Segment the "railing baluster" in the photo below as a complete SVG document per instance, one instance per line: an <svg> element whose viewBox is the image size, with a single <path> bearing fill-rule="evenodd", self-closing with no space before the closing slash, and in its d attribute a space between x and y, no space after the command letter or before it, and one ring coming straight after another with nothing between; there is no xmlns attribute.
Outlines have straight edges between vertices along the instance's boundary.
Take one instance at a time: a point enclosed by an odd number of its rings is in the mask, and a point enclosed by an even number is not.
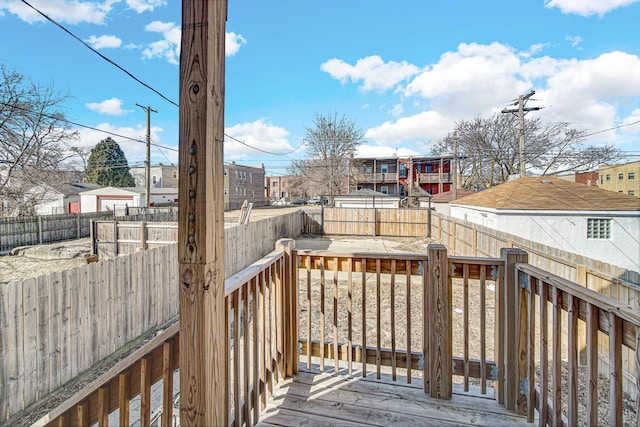
<svg viewBox="0 0 640 427"><path fill-rule="evenodd" d="M254 418L254 424L258 424L260 410L258 402L259 402L259 360L258 323L258 277L253 277L249 283L253 283L253 285L250 289L252 306L252 312L251 319L253 332L251 341L253 353L252 357L253 367L253 371L252 402Z"/></svg>
<svg viewBox="0 0 640 427"><path fill-rule="evenodd" d="M353 337L352 306L352 280L353 258L349 257L348 260L348 274L347 297L347 313L348 317L347 321L348 325L348 349L347 347L348 352L347 356L348 364L348 371L349 375L352 375L352 366L353 358L352 351L353 341Z"/></svg>
<svg viewBox="0 0 640 427"><path fill-rule="evenodd" d="M407 383L411 384L411 364L412 360L411 353L411 330L412 326L411 321L411 300L412 296L411 289L411 261L406 259L406 277L405 281L406 285L406 309L407 313L406 332L406 361Z"/></svg>
<svg viewBox="0 0 640 427"><path fill-rule="evenodd" d="M140 425L146 427L150 426L151 406L151 384L152 362L151 356L147 355L140 360Z"/></svg>
<svg viewBox="0 0 640 427"><path fill-rule="evenodd" d="M240 375L243 379L243 383L244 389L243 393L244 407L244 414L243 416L245 424L252 425L251 412L251 406L250 389L249 385L250 381L250 349L249 334L250 336L248 321L249 314L248 307L249 302L248 287L248 283L246 283L241 287L242 311L242 335L243 357L242 370Z"/></svg>
<svg viewBox="0 0 640 427"><path fill-rule="evenodd" d="M99 388L98 393L98 423L99 427L108 427L109 423L109 384L107 384Z"/></svg>
<svg viewBox="0 0 640 427"><path fill-rule="evenodd" d="M552 303L553 307L552 320L553 324L552 333L552 343L553 347L552 358L552 391L553 413L552 419L554 425L562 425L562 406L561 402L562 396L562 363L562 343L561 339L562 325L561 313L562 309L559 291L554 285L551 289L552 293Z"/></svg>
<svg viewBox="0 0 640 427"><path fill-rule="evenodd" d="M334 259L333 282L333 338L334 360L334 369L335 373L339 373L339 363L338 330L338 266L339 260L336 256Z"/></svg>
<svg viewBox="0 0 640 427"><path fill-rule="evenodd" d="M274 333L272 315L271 290L274 285L274 269L270 265L267 273L264 287L265 297L264 305L265 304L264 312L266 341L265 346L265 361L266 371L265 371L267 387L268 397L271 397L273 393L273 350L272 337Z"/></svg>
<svg viewBox="0 0 640 427"><path fill-rule="evenodd" d="M128 370L118 375L118 389L119 411L119 426L128 426L130 417L130 374Z"/></svg>
<svg viewBox="0 0 640 427"><path fill-rule="evenodd" d="M266 318L266 304L265 295L266 277L265 270L260 272L259 293L260 328L261 364L260 374L261 386L261 408L263 409L266 407L267 391L268 354L266 350L267 348L266 343L267 339Z"/></svg>
<svg viewBox="0 0 640 427"><path fill-rule="evenodd" d="M623 403L622 398L622 383L623 379L622 366L622 320L613 312L609 312L609 367L610 389L610 425L615 426L623 424L622 412Z"/></svg>
<svg viewBox="0 0 640 427"><path fill-rule="evenodd" d="M366 290L367 285L366 280L366 269L367 271L366 263L367 259L363 257L361 260L362 278L361 277L362 291L362 357L362 374L366 379L367 373L367 332L366 334L367 326L367 314L366 309L367 305Z"/></svg>
<svg viewBox="0 0 640 427"><path fill-rule="evenodd" d="M397 364L396 355L395 320L395 290L396 268L396 260L394 258L391 265L391 272L390 295L390 323L391 345L391 353L392 375L392 381L396 381L396 362Z"/></svg>
<svg viewBox="0 0 640 427"><path fill-rule="evenodd" d="M464 350L464 391L469 392L469 265L464 263L463 268L463 318Z"/></svg>
<svg viewBox="0 0 640 427"><path fill-rule="evenodd" d="M486 268L481 265L480 272L480 357L481 379L481 394L486 394L487 383L486 372Z"/></svg>
<svg viewBox="0 0 640 427"><path fill-rule="evenodd" d="M380 278L381 266L380 260L378 257L376 260L376 338L377 342L376 347L376 378L379 379L381 378L381 291L380 287L381 283L381 276Z"/></svg>
<svg viewBox="0 0 640 427"><path fill-rule="evenodd" d="M527 394L527 422L532 423L534 422L534 416L536 399L535 382L535 340L536 322L535 311L536 280L531 276L528 281L528 293L527 291L528 307L527 320L529 332L527 342L528 347L527 376L528 387Z"/></svg>
<svg viewBox="0 0 640 427"><path fill-rule="evenodd" d="M588 382L587 397L587 407L589 412L587 422L588 426L598 426L598 338L597 336L598 332L599 312L598 307L588 302L587 307L587 378Z"/></svg>
<svg viewBox="0 0 640 427"><path fill-rule="evenodd" d="M76 406L76 415L77 423L78 427L89 427L89 404L86 400Z"/></svg>
<svg viewBox="0 0 640 427"><path fill-rule="evenodd" d="M548 285L541 281L539 281L540 293L540 337L539 341L540 351L540 392L539 425L544 427L547 423L548 415L548 407L547 403L548 397L548 344L547 340L548 330L548 313L547 309L548 295Z"/></svg>
<svg viewBox="0 0 640 427"><path fill-rule="evenodd" d="M312 318L312 305L311 298L312 300L311 277L311 256L306 256L307 280L307 301L306 299L307 307L307 369L311 369L312 357L312 330L311 326Z"/></svg>
<svg viewBox="0 0 640 427"><path fill-rule="evenodd" d="M234 375L232 376L233 380L234 399L234 418L236 427L242 425L242 415L240 409L240 383L241 379L240 370L240 325L239 314L240 306L239 308L240 290L235 290L232 295L233 313L233 365Z"/></svg>
<svg viewBox="0 0 640 427"><path fill-rule="evenodd" d="M577 297L569 294L568 307L568 323L567 327L568 341L568 422L569 427L577 426L578 422L578 338L577 336L578 332L579 302Z"/></svg>
<svg viewBox="0 0 640 427"><path fill-rule="evenodd" d="M163 343L162 374L163 372L163 407L161 419L162 426L167 426L171 425L173 414L173 377L174 355L173 351L174 347L174 343L172 339Z"/></svg>
<svg viewBox="0 0 640 427"><path fill-rule="evenodd" d="M324 372L325 366L324 367L325 352L325 271L324 264L325 266L325 261L324 257L320 257L320 370Z"/></svg>

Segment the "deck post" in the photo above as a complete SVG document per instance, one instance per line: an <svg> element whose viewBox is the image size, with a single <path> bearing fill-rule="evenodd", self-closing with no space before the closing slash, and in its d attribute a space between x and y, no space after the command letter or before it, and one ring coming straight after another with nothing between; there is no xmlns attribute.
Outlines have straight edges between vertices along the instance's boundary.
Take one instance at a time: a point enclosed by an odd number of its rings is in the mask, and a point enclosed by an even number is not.
<svg viewBox="0 0 640 427"><path fill-rule="evenodd" d="M428 253L428 281L427 306L428 326L429 360L425 360L425 369L429 369L429 393L432 398L443 399L450 399L452 395L452 308L451 281L448 269L448 259L446 246L439 244L430 244L427 249Z"/></svg>
<svg viewBox="0 0 640 427"><path fill-rule="evenodd" d="M223 144L224 138L225 36L227 0L182 0L182 30L180 63L179 184L178 234L180 339L180 423L184 426L199 426L228 425L229 398L228 349L227 331L225 327L224 248Z"/></svg>
<svg viewBox="0 0 640 427"><path fill-rule="evenodd" d="M284 276L281 281L282 285L282 315L284 342L284 371L286 377L290 377L296 372L298 367L297 360L298 356L297 347L298 338L297 329L297 325L298 319L296 283L295 269L296 263L294 257L295 240L291 239L281 239L276 242L276 250L280 250L284 251Z"/></svg>
<svg viewBox="0 0 640 427"><path fill-rule="evenodd" d="M526 413L526 406L527 396L520 393L520 379L527 377L526 370L527 350L527 331L526 316L528 300L526 288L521 287L515 269L515 263L528 263L528 253L520 249L501 248L501 257L505 262L505 270L504 291L499 299L501 313L504 313L504 330L501 335L505 338L502 347L504 354L496 356L496 361L504 366L505 377L504 385L498 383L498 387L504 387L504 404L507 409L516 410L520 414ZM523 314L522 318L518 317L519 313Z"/></svg>

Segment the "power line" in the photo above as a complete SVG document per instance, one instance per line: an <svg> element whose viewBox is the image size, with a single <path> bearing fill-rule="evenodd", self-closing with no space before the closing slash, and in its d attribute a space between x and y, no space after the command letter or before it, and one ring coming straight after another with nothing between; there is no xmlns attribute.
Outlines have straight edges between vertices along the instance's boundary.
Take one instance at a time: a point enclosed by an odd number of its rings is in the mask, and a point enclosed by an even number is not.
<svg viewBox="0 0 640 427"><path fill-rule="evenodd" d="M264 150L250 145L239 139L227 134L228 133L224 133L224 135L230 139L243 145L248 147L266 154L277 155L289 155L296 152L299 149L305 144L303 143L299 144L296 148L289 152L283 153L277 153Z"/></svg>
<svg viewBox="0 0 640 427"><path fill-rule="evenodd" d="M168 102L178 107L179 105L164 95L160 92L138 78L130 72L109 58L99 52L69 30L65 27L35 7L30 4L25 0L20 1L35 11L49 21L64 31L94 53L129 76L137 82L158 95Z"/></svg>
<svg viewBox="0 0 640 427"><path fill-rule="evenodd" d="M630 123L624 124L606 129L599 131L594 132L583 136L587 137L601 133L608 132L606 131L615 130L624 127L629 126L640 123L640 120Z"/></svg>

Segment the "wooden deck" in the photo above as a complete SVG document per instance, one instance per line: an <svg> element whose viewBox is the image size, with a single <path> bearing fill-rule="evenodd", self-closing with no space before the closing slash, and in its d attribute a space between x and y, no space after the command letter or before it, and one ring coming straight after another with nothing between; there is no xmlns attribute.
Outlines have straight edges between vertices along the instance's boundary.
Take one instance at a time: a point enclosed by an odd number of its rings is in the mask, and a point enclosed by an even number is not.
<svg viewBox="0 0 640 427"><path fill-rule="evenodd" d="M472 425L502 426L527 425L526 418L518 416L506 410L491 397L478 394L457 392L455 384L452 400L440 400L432 399L420 389L421 381L414 384L407 384L401 379L396 384L374 379L375 375L364 378L346 375L346 372L339 375L307 370L301 366L301 371L291 379L283 381L274 390L274 394L261 414L259 426L362 426L366 425L379 426L449 426Z"/></svg>

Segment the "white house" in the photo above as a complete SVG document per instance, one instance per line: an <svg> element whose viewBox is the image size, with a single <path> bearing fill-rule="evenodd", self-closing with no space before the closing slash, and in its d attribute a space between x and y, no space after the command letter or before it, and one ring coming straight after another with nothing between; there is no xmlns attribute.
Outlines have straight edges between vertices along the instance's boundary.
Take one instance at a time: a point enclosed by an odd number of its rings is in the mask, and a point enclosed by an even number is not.
<svg viewBox="0 0 640 427"><path fill-rule="evenodd" d="M145 206L146 201L144 188L126 188L106 187L80 193L81 211L84 213L93 212L120 210L124 210L124 206L137 207Z"/></svg>
<svg viewBox="0 0 640 427"><path fill-rule="evenodd" d="M33 190L40 192L41 196L40 201L34 206L35 214L40 215L60 214L69 213L76 213L80 212L80 193L100 188L99 184L85 183L63 183L65 184L48 185L44 184Z"/></svg>
<svg viewBox="0 0 640 427"><path fill-rule="evenodd" d="M551 177L531 177L518 179L460 199L450 204L451 216L493 228L537 242L635 271L640 271L640 201L636 197Z"/></svg>
<svg viewBox="0 0 640 427"><path fill-rule="evenodd" d="M400 198L369 189L363 189L352 192L347 195L334 196L334 203L335 207L350 208L398 208L399 206Z"/></svg>

